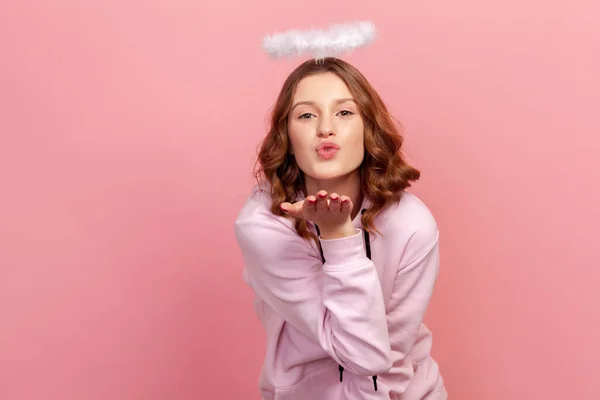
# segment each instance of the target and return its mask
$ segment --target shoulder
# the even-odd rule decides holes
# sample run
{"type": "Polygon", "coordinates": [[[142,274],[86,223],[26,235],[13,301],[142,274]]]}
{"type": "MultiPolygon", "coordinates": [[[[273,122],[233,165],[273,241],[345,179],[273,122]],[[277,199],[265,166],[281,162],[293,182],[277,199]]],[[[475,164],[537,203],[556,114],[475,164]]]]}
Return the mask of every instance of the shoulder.
{"type": "Polygon", "coordinates": [[[406,234],[411,235],[418,234],[422,236],[437,236],[438,232],[438,227],[436,219],[427,205],[419,198],[415,195],[407,191],[403,191],[399,202],[389,207],[385,212],[385,222],[389,224],[389,228],[393,230],[401,230],[406,234]]]}
{"type": "Polygon", "coordinates": [[[276,215],[271,212],[272,201],[270,195],[268,187],[256,185],[253,186],[250,194],[245,201],[235,221],[235,226],[240,227],[257,224],[271,226],[278,226],[282,225],[288,228],[293,228],[293,225],[289,219],[276,215]]]}
{"type": "Polygon", "coordinates": [[[303,239],[296,233],[293,221],[287,218],[271,213],[271,207],[272,203],[268,189],[257,185],[252,188],[251,193],[244,203],[234,223],[234,231],[236,239],[243,252],[250,254],[255,254],[263,257],[269,254],[275,255],[284,247],[289,249],[289,243],[300,243],[303,239]]]}
{"type": "Polygon", "coordinates": [[[391,233],[400,243],[404,247],[403,262],[409,263],[433,251],[437,250],[437,246],[439,239],[439,231],[437,221],[428,206],[419,198],[409,192],[403,191],[399,202],[390,207],[386,212],[385,224],[386,226],[386,231],[391,233]]]}
{"type": "Polygon", "coordinates": [[[252,187],[250,195],[246,199],[236,219],[236,224],[249,220],[260,218],[269,218],[271,214],[270,210],[272,202],[267,188],[256,185],[252,187]]]}

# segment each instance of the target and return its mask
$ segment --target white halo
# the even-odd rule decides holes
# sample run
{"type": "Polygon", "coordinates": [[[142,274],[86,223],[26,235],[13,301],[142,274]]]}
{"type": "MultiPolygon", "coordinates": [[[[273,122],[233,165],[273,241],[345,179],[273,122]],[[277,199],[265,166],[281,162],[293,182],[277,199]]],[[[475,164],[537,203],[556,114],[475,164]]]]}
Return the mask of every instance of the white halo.
{"type": "Polygon", "coordinates": [[[338,56],[344,53],[349,52],[357,48],[366,46],[372,42],[376,35],[375,24],[367,20],[350,23],[333,25],[326,30],[318,29],[304,30],[291,30],[281,33],[265,36],[263,40],[263,49],[273,58],[280,58],[307,55],[311,55],[315,58],[321,58],[338,56]]]}

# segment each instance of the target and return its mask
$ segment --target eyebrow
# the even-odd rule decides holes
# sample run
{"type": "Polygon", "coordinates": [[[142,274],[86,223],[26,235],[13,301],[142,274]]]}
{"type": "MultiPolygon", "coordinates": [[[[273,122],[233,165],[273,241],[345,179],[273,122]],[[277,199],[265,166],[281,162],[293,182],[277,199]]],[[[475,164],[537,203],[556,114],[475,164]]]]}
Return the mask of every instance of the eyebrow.
{"type": "MultiPolygon", "coordinates": [[[[300,101],[296,103],[295,103],[291,109],[290,111],[293,111],[296,106],[303,105],[314,105],[314,102],[312,101],[300,101]]],[[[339,104],[351,101],[355,103],[356,103],[354,99],[352,98],[343,98],[339,99],[336,99],[334,103],[339,104]]]]}

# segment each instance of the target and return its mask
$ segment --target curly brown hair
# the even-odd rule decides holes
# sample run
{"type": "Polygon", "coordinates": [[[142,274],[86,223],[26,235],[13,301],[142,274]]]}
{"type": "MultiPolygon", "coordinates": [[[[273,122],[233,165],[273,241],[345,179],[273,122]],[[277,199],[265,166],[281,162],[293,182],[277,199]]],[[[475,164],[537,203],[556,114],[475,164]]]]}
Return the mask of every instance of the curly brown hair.
{"type": "MultiPolygon", "coordinates": [[[[271,187],[270,194],[272,202],[271,212],[281,216],[280,204],[293,201],[299,191],[305,191],[300,169],[290,151],[288,132],[288,117],[297,85],[303,78],[313,74],[332,72],[344,81],[358,105],[365,127],[364,136],[365,156],[361,166],[361,188],[363,195],[372,202],[372,207],[365,211],[362,217],[362,226],[371,234],[380,233],[374,226],[374,219],[387,205],[400,200],[401,192],[420,177],[420,171],[407,164],[401,150],[403,141],[400,131],[381,98],[362,73],[350,64],[337,58],[327,58],[318,60],[307,60],[297,67],[288,77],[283,85],[273,109],[268,133],[261,143],[255,168],[255,176],[259,185],[262,177],[268,181],[271,187]]],[[[295,225],[296,232],[303,238],[317,240],[314,234],[309,231],[305,220],[297,219],[295,225]]]]}

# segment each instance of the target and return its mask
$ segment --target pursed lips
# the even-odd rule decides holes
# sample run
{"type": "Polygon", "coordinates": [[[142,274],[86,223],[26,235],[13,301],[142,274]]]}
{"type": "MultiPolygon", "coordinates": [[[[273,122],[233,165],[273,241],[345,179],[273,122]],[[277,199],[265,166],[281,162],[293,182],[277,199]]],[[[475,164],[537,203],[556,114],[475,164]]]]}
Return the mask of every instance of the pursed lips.
{"type": "Polygon", "coordinates": [[[336,144],[332,142],[322,142],[316,147],[316,151],[327,150],[333,149],[338,150],[339,150],[340,147],[336,144]]]}

